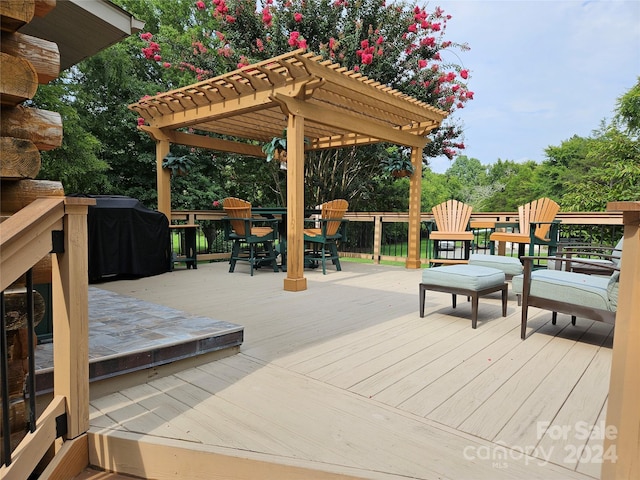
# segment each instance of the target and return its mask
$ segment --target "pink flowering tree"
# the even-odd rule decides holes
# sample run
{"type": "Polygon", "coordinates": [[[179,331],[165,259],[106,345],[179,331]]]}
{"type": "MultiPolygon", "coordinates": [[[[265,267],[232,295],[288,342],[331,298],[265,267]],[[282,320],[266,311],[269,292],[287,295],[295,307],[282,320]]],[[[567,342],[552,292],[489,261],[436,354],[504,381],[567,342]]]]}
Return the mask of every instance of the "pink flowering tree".
{"type": "MultiPolygon", "coordinates": [[[[428,8],[420,5],[379,0],[289,1],[199,0],[193,2],[191,12],[184,20],[182,31],[159,28],[157,33],[146,32],[140,35],[141,54],[158,69],[164,69],[167,87],[174,87],[213,76],[299,48],[306,49],[432,105],[452,113],[463,108],[474,96],[468,85],[471,70],[460,64],[461,55],[469,47],[446,38],[447,24],[453,17],[438,7],[428,8]]],[[[431,141],[425,150],[425,164],[432,157],[443,155],[452,160],[463,149],[462,130],[454,115],[439,129],[431,134],[431,141]]],[[[377,165],[363,159],[372,157],[371,151],[360,149],[363,153],[347,152],[342,156],[331,153],[321,154],[318,169],[326,168],[326,157],[344,160],[344,175],[364,175],[370,179],[377,165]],[[353,169],[353,161],[362,158],[362,168],[353,169]]],[[[312,178],[317,174],[312,171],[314,162],[310,160],[307,175],[312,178]]],[[[339,192],[324,192],[328,196],[339,192]]],[[[362,192],[356,188],[355,196],[362,192]]]]}

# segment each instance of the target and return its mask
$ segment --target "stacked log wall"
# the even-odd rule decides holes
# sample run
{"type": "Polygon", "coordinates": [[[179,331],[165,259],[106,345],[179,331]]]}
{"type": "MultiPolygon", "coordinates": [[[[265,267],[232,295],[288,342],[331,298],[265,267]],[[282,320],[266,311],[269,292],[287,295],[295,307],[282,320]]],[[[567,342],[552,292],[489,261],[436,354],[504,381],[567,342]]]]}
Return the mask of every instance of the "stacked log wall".
{"type": "MultiPolygon", "coordinates": [[[[65,196],[61,182],[35,180],[41,168],[40,152],[59,147],[62,143],[63,130],[61,114],[25,106],[24,102],[33,98],[40,84],[45,84],[58,77],[60,69],[60,58],[58,46],[53,42],[22,34],[16,30],[31,21],[34,16],[45,16],[56,6],[56,0],[1,0],[0,9],[0,222],[14,214],[40,196],[65,196]]],[[[26,281],[24,276],[5,291],[5,315],[3,319],[7,330],[7,348],[9,395],[8,405],[0,405],[10,413],[10,432],[3,432],[0,426],[0,446],[4,435],[10,434],[12,450],[19,443],[26,433],[28,418],[28,407],[25,398],[25,381],[28,369],[28,333],[26,325],[26,281]]],[[[33,268],[34,284],[51,283],[51,259],[48,255],[33,268]]],[[[34,308],[36,325],[44,317],[46,305],[41,295],[34,291],[34,308]]]]}

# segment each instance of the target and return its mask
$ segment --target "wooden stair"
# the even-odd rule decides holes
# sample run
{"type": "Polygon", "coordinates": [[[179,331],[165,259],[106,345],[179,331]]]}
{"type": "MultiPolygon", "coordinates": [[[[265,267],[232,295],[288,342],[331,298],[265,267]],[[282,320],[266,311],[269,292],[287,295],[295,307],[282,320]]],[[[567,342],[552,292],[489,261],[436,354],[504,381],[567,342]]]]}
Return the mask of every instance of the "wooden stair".
{"type": "Polygon", "coordinates": [[[129,480],[141,477],[136,477],[108,472],[98,470],[91,468],[87,468],[72,480],[129,480]]]}

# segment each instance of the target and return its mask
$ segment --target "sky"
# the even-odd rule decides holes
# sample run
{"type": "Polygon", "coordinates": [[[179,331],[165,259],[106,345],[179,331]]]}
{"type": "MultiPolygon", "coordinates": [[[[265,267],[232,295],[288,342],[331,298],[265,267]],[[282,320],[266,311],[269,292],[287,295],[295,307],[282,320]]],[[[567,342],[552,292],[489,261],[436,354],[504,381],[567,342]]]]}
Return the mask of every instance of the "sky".
{"type": "MultiPolygon", "coordinates": [[[[575,1],[571,0],[512,0],[506,1],[470,0],[430,1],[427,5],[427,12],[440,5],[452,18],[448,21],[445,39],[470,45],[469,52],[442,54],[443,60],[458,63],[471,72],[468,87],[475,93],[474,99],[452,116],[463,122],[465,149],[462,154],[488,165],[499,159],[518,161],[534,160],[539,163],[545,159],[544,150],[549,146],[557,146],[574,135],[589,137],[604,119],[609,120],[613,117],[617,99],[634,86],[640,76],[640,0],[575,1]]],[[[441,174],[452,164],[447,158],[431,159],[430,168],[441,174]]]]}

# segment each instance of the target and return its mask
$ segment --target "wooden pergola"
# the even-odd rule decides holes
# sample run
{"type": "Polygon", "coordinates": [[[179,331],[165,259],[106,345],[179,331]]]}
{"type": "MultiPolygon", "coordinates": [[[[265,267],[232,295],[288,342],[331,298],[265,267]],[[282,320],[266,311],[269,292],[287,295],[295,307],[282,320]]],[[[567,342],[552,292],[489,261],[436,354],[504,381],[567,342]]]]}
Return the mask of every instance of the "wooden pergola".
{"type": "Polygon", "coordinates": [[[170,171],[161,167],[171,143],[260,157],[265,157],[260,147],[287,129],[287,228],[288,262],[284,290],[301,291],[308,287],[303,273],[304,169],[304,151],[387,142],[412,148],[411,159],[415,170],[410,182],[408,255],[406,268],[419,268],[421,178],[422,174],[422,151],[428,141],[426,135],[441,124],[448,113],[315,55],[298,50],[198,83],[143,99],[129,107],[143,117],[148,125],[139,126],[156,140],[158,210],[171,218],[170,171]],[[232,142],[221,137],[238,139],[232,142]]]}

